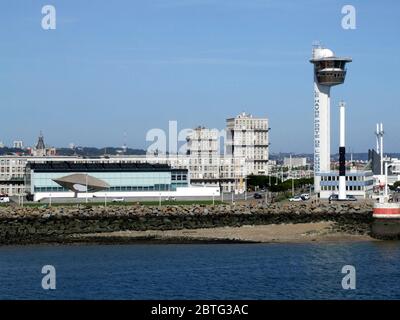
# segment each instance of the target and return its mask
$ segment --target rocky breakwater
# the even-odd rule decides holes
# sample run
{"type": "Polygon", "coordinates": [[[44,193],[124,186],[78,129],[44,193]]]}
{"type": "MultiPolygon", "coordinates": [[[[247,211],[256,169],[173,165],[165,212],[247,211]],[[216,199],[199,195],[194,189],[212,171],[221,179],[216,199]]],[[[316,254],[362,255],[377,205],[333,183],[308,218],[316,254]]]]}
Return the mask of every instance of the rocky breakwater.
{"type": "Polygon", "coordinates": [[[261,203],[207,205],[165,205],[161,206],[127,205],[120,206],[112,205],[106,207],[102,206],[87,206],[83,205],[71,206],[56,206],[44,208],[32,207],[0,207],[0,244],[17,244],[47,242],[68,242],[73,241],[73,235],[77,234],[96,233],[131,230],[166,230],[208,228],[228,226],[256,225],[294,223],[307,223],[325,221],[333,221],[338,231],[355,234],[367,234],[370,228],[372,204],[363,202],[351,203],[315,204],[309,203],[279,203],[266,205],[261,203]]]}

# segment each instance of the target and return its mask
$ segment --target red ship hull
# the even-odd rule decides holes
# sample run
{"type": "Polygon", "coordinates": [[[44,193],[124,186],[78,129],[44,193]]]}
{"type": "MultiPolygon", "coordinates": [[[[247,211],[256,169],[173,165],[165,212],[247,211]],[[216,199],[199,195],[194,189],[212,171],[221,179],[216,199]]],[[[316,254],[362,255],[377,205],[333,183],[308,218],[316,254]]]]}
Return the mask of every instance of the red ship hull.
{"type": "Polygon", "coordinates": [[[374,218],[393,219],[399,219],[400,217],[400,203],[377,203],[374,205],[373,212],[373,216],[374,218]]]}

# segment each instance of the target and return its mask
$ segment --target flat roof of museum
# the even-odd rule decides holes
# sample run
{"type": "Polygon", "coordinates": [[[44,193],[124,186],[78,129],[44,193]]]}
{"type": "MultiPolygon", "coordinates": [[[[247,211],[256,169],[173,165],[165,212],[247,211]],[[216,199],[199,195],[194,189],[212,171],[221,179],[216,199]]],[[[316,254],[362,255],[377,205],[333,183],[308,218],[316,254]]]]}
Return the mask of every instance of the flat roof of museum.
{"type": "Polygon", "coordinates": [[[174,169],[170,166],[166,164],[137,163],[109,163],[107,162],[79,163],[68,161],[49,161],[44,163],[34,162],[30,162],[27,166],[32,170],[36,172],[105,172],[110,171],[114,172],[118,172],[147,171],[145,172],[159,171],[163,172],[170,171],[188,171],[185,169],[174,169]]]}

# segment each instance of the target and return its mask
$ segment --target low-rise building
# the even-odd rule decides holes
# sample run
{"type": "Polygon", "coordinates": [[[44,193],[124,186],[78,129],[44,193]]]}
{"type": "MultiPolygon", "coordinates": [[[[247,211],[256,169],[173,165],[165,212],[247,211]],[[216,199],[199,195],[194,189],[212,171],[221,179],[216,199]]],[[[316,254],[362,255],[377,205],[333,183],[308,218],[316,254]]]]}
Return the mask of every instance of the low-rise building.
{"type": "Polygon", "coordinates": [[[78,159],[77,157],[39,157],[27,156],[9,155],[4,156],[0,156],[0,194],[7,194],[11,196],[22,195],[25,193],[26,167],[29,162],[39,162],[44,163],[48,161],[62,161],[78,159]]]}
{"type": "Polygon", "coordinates": [[[284,157],[283,166],[285,167],[294,168],[303,167],[307,166],[307,158],[305,157],[284,157]]]}
{"type": "MultiPolygon", "coordinates": [[[[346,194],[354,196],[358,198],[368,198],[373,192],[373,188],[374,182],[373,175],[372,171],[365,171],[351,170],[346,172],[346,194]]],[[[321,178],[320,187],[321,187],[320,196],[321,199],[328,199],[331,195],[338,194],[339,190],[339,171],[332,171],[334,172],[320,173],[321,178]]]]}
{"type": "Polygon", "coordinates": [[[111,197],[180,197],[219,196],[219,187],[197,187],[191,186],[187,169],[174,169],[167,165],[143,163],[126,163],[122,162],[114,163],[93,161],[75,162],[71,161],[55,162],[50,161],[42,163],[29,162],[26,168],[26,192],[35,201],[52,198],[91,198],[98,197],[102,198],[111,197]]]}

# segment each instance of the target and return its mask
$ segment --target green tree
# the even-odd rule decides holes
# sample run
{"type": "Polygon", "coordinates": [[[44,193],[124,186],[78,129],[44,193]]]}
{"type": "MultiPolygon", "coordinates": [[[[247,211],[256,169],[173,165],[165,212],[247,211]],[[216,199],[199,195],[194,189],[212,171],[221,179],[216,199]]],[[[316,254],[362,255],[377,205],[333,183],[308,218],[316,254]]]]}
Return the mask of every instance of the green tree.
{"type": "MultiPolygon", "coordinates": [[[[279,192],[288,191],[292,189],[292,181],[293,180],[289,179],[283,182],[275,177],[271,176],[250,175],[247,179],[247,185],[250,189],[254,190],[258,189],[265,188],[272,192],[279,192]]],[[[314,183],[314,178],[302,178],[300,179],[294,179],[293,183],[295,188],[295,189],[309,185],[314,183]]]]}

